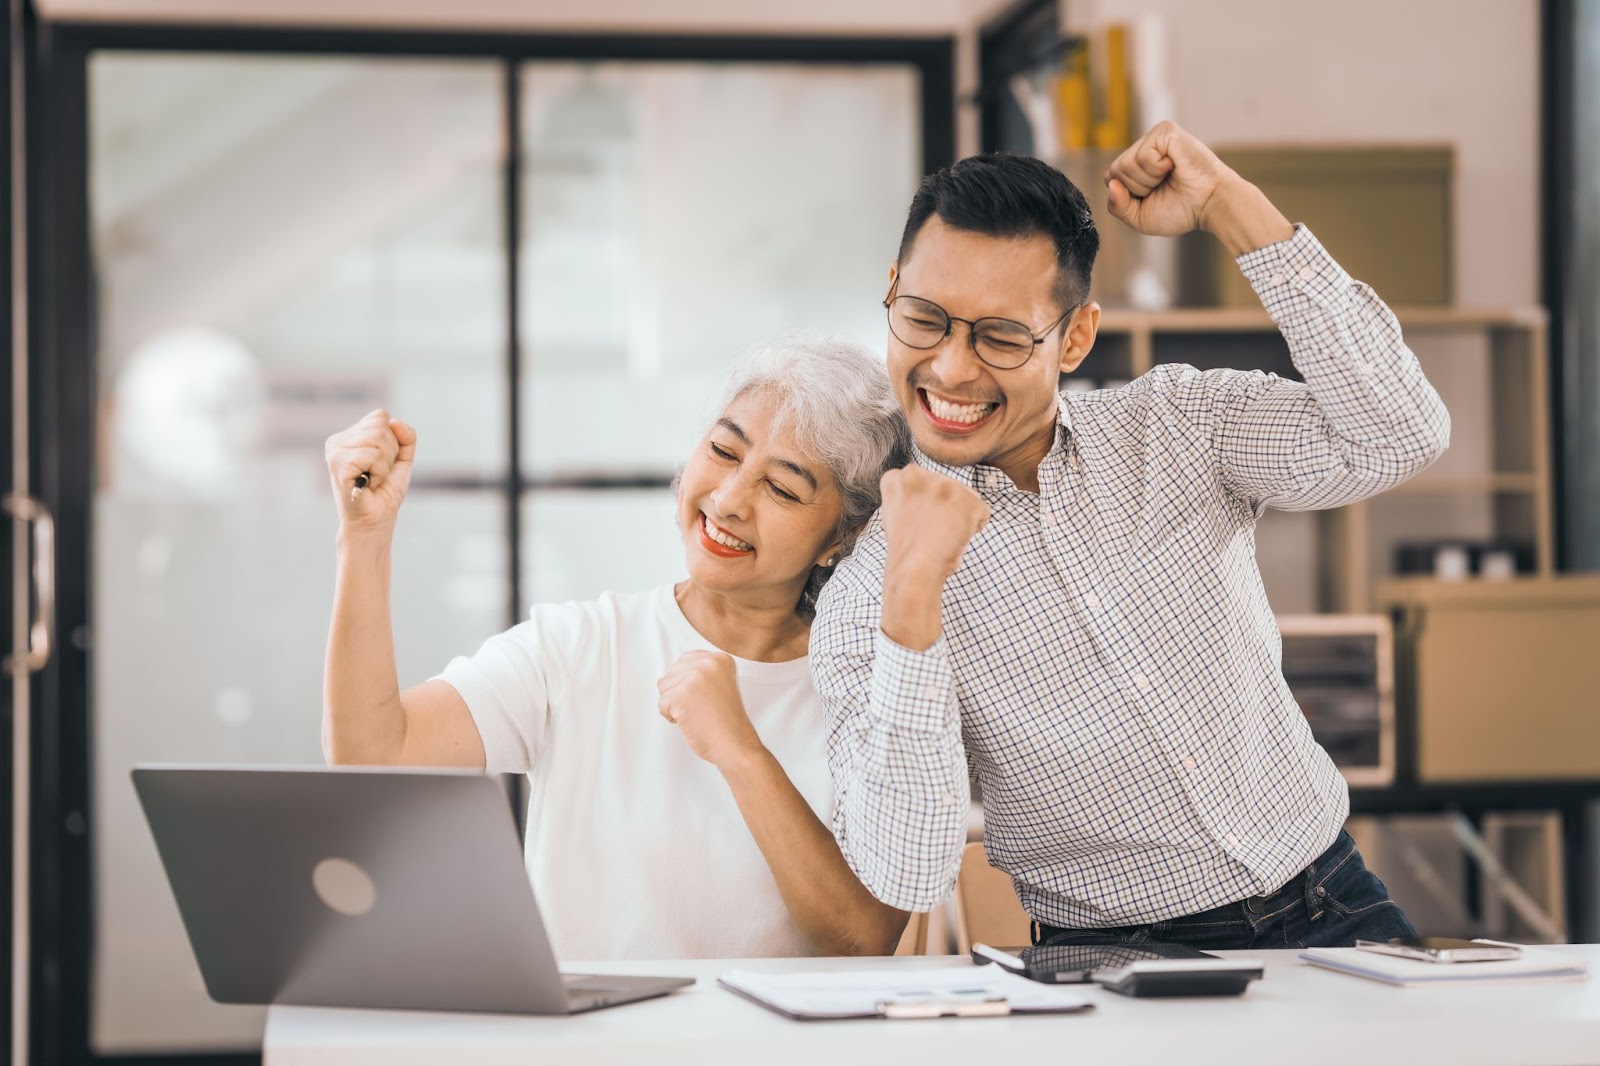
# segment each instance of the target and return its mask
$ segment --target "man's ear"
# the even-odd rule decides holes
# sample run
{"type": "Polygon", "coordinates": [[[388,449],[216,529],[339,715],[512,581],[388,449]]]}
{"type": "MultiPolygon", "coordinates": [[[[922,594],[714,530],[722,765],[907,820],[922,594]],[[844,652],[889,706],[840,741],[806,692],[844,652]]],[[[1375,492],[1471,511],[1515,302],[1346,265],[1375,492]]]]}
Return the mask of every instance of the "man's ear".
{"type": "Polygon", "coordinates": [[[889,292],[893,290],[894,284],[898,274],[897,263],[891,263],[889,268],[888,279],[888,284],[885,291],[884,300],[887,301],[889,292]]]}
{"type": "Polygon", "coordinates": [[[1075,312],[1068,321],[1061,356],[1060,373],[1072,373],[1089,354],[1096,339],[1101,310],[1097,303],[1089,302],[1075,312]]]}

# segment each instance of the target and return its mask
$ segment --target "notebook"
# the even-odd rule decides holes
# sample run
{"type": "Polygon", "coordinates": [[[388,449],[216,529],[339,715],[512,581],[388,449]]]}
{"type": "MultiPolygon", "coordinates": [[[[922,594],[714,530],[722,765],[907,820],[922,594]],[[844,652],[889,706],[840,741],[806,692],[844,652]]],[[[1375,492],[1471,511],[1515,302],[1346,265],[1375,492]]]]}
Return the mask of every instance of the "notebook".
{"type": "Polygon", "coordinates": [[[1584,980],[1588,973],[1587,964],[1582,960],[1548,948],[1523,947],[1521,957],[1513,960],[1459,963],[1439,963],[1386,955],[1354,948],[1314,948],[1303,951],[1298,958],[1312,964],[1335,971],[1403,987],[1489,981],[1584,980]]]}
{"type": "Polygon", "coordinates": [[[980,966],[857,969],[776,974],[744,970],[731,971],[719,979],[720,986],[793,1020],[872,1018],[970,1017],[1019,1013],[1067,1013],[1088,1010],[1094,1005],[1080,994],[1037,983],[1010,973],[991,963],[980,966]]]}

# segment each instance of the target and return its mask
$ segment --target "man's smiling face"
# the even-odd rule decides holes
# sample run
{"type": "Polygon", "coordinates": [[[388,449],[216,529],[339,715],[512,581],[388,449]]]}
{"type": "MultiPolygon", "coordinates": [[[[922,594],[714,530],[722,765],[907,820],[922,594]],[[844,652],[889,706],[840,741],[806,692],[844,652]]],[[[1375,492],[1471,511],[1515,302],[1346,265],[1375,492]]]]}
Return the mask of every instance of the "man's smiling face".
{"type": "MultiPolygon", "coordinates": [[[[1042,339],[1028,360],[1014,369],[996,369],[976,357],[966,323],[953,322],[951,334],[931,349],[916,349],[889,333],[888,370],[917,445],[933,460],[951,465],[988,464],[1008,472],[1038,462],[1054,437],[1059,372],[1075,368],[1087,350],[1075,351],[1071,335],[1082,310],[1042,339]]],[[[1020,237],[995,237],[952,227],[936,214],[926,222],[891,280],[896,296],[913,296],[937,304],[950,316],[972,321],[993,316],[1021,322],[1038,336],[1063,316],[1058,294],[1058,265],[1053,242],[1043,234],[1020,237]]]]}

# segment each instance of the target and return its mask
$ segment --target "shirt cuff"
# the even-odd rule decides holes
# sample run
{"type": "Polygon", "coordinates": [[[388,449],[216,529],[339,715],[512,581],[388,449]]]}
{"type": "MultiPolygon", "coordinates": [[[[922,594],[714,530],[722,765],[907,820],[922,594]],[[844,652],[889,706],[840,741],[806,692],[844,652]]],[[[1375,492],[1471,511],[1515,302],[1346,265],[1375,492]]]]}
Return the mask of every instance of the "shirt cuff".
{"type": "Polygon", "coordinates": [[[456,657],[435,677],[454,688],[466,704],[478,730],[485,754],[485,774],[527,772],[529,757],[522,740],[501,707],[493,686],[480,667],[468,657],[456,657]]]}
{"type": "Polygon", "coordinates": [[[952,666],[943,636],[926,650],[919,652],[905,648],[878,630],[870,705],[878,718],[893,727],[928,733],[941,733],[960,726],[952,666]]]}
{"type": "Polygon", "coordinates": [[[1304,224],[1296,224],[1291,238],[1253,250],[1237,258],[1236,263],[1276,323],[1283,326],[1280,315],[1290,313],[1305,296],[1325,305],[1348,291],[1352,279],[1304,224]]]}

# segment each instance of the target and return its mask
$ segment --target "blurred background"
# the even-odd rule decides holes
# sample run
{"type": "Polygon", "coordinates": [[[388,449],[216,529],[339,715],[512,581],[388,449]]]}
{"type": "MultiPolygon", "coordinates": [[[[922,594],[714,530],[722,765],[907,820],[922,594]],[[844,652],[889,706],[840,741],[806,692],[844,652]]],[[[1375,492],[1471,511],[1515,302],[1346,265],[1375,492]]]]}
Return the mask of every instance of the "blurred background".
{"type": "MultiPolygon", "coordinates": [[[[1600,6],[1575,0],[1357,0],[1334,6],[1254,0],[819,0],[808,5],[650,0],[9,0],[6,34],[11,372],[4,382],[9,628],[6,748],[14,1035],[38,1062],[257,1061],[263,1012],[209,1001],[127,776],[135,762],[318,763],[322,657],[332,592],[334,515],[321,456],[324,438],[380,405],[419,427],[418,465],[395,547],[395,629],[402,684],[419,682],[541,602],[646,588],[682,576],[667,484],[708,420],[731,362],[759,341],[795,332],[845,335],[882,350],[882,297],[908,201],[923,174],[968,153],[1001,149],[1038,155],[1067,171],[1101,208],[1100,343],[1063,389],[1116,387],[1163,361],[1293,372],[1283,343],[1217,241],[1138,239],[1104,216],[1099,174],[1151,122],[1175,118],[1259,186],[1389,302],[1455,419],[1452,451],[1418,480],[1374,501],[1322,514],[1268,514],[1257,544],[1285,641],[1285,668],[1315,731],[1351,780],[1354,834],[1422,932],[1579,941],[1600,939],[1600,698],[1600,463],[1600,157],[1600,6]]],[[[985,875],[978,817],[962,900],[930,922],[930,950],[948,950],[1017,914],[985,875]]]]}

